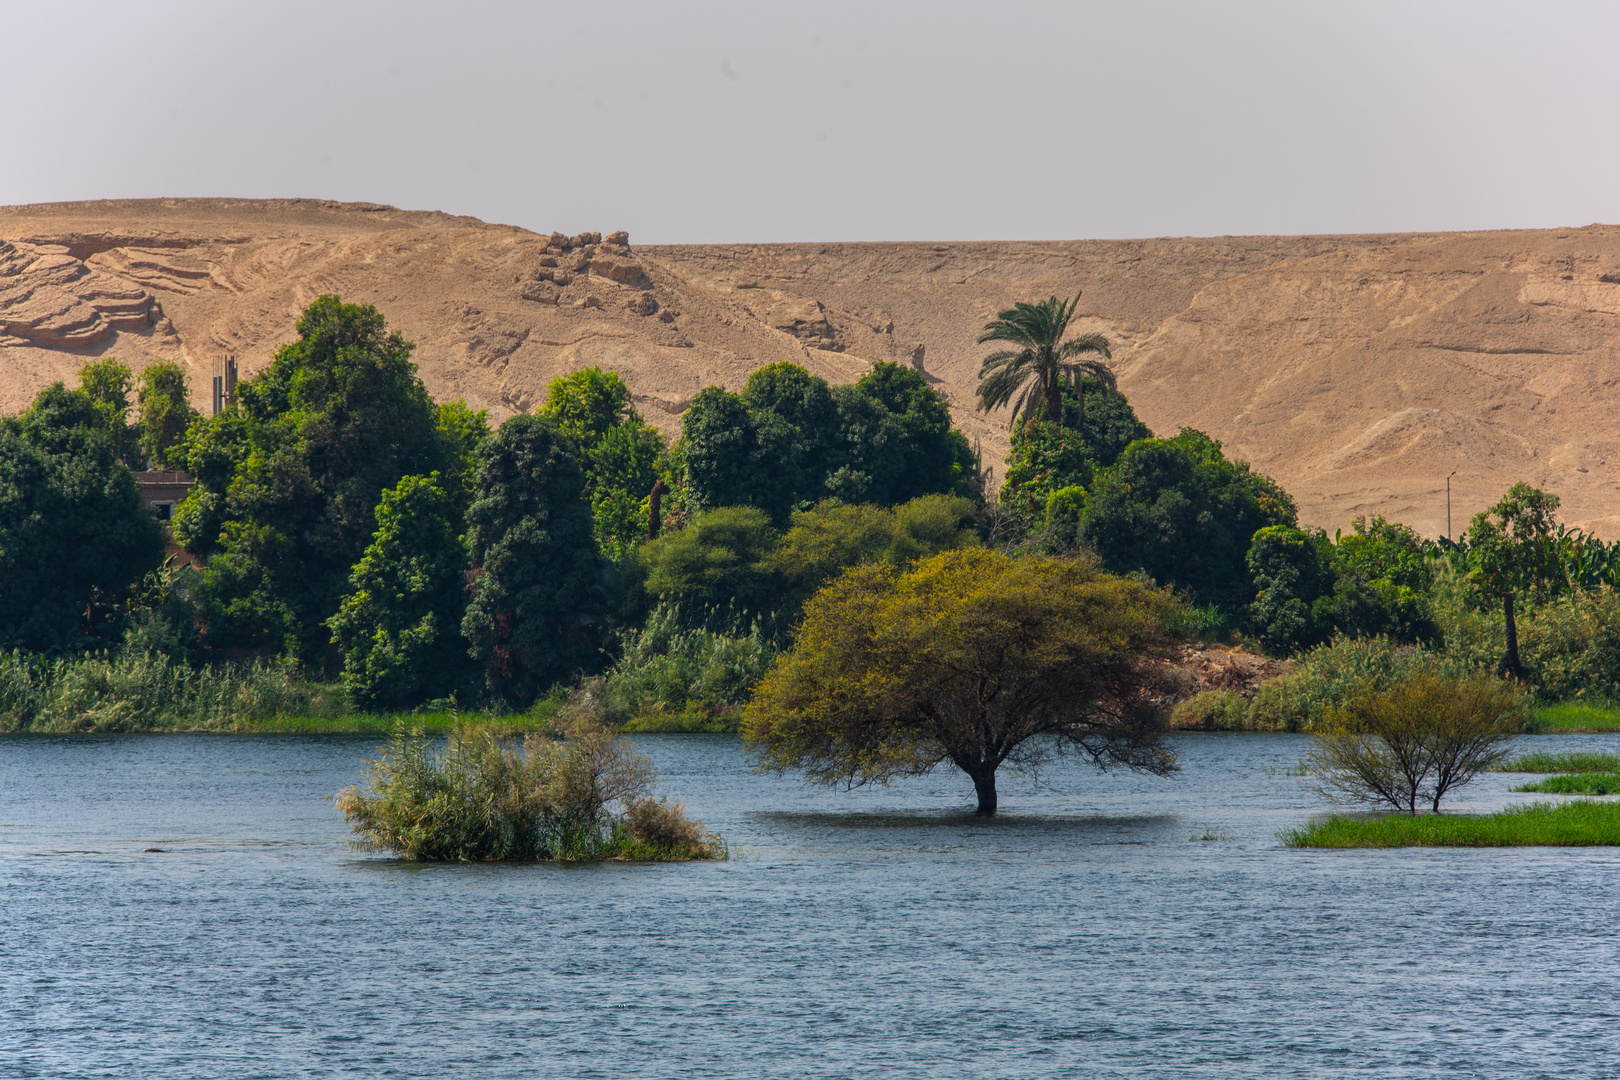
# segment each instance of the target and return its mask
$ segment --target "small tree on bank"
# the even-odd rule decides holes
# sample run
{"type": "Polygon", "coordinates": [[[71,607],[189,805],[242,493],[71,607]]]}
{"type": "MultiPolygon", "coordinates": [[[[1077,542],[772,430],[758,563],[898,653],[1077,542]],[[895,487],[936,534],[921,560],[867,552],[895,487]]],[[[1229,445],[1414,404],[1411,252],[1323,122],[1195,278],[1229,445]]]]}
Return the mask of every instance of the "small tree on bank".
{"type": "Polygon", "coordinates": [[[815,781],[852,786],[923,774],[948,761],[973,779],[980,814],[997,810],[996,772],[1004,762],[1034,770],[1054,753],[1077,749],[1100,768],[1121,765],[1162,775],[1176,770],[1175,755],[1161,743],[1162,722],[1156,700],[1170,684],[1175,602],[1167,592],[1103,573],[1091,563],[1033,556],[1015,558],[979,547],[942,551],[905,572],[877,563],[858,566],[835,580],[809,602],[793,648],[759,684],[743,718],[743,732],[767,770],[803,769],[815,781]]]}
{"type": "Polygon", "coordinates": [[[1510,741],[1523,727],[1523,700],[1516,688],[1492,678],[1454,679],[1427,670],[1381,693],[1360,695],[1315,733],[1305,763],[1320,794],[1333,801],[1385,805],[1414,815],[1422,802],[1438,813],[1443,797],[1499,763],[1508,754],[1510,741]]]}

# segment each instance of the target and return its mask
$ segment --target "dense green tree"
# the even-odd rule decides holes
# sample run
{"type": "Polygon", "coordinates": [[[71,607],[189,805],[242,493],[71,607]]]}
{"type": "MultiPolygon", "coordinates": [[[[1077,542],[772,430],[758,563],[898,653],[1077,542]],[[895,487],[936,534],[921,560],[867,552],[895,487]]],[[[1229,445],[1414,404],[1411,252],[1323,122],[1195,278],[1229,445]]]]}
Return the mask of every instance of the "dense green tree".
{"type": "Polygon", "coordinates": [[[778,363],[756,370],[741,395],[710,387],[698,394],[684,415],[680,447],[693,509],[750,505],[763,510],[781,527],[792,513],[831,497],[844,502],[892,505],[929,493],[967,493],[975,458],[963,435],[950,427],[949,405],[918,371],[882,362],[854,385],[834,388],[796,364],[778,363]]]}
{"type": "Polygon", "coordinates": [[[946,551],[902,571],[875,561],[845,573],[811,599],[790,652],[783,655],[757,687],[744,715],[743,732],[766,770],[803,769],[811,780],[846,787],[927,773],[947,761],[972,778],[981,814],[997,811],[996,771],[1005,762],[1035,770],[1051,755],[1070,748],[1101,767],[1119,764],[1163,775],[1177,768],[1173,753],[1161,743],[1162,720],[1156,702],[1167,689],[1177,604],[1166,592],[1101,572],[1092,563],[1033,556],[1014,558],[979,546],[946,551]]]}
{"type": "Polygon", "coordinates": [[[1197,602],[1237,610],[1251,601],[1252,589],[1246,559],[1251,537],[1268,525],[1296,525],[1294,502],[1273,480],[1251,471],[1247,463],[1226,459],[1218,442],[1190,428],[1172,438],[1140,440],[1125,450],[1113,467],[1097,473],[1090,491],[1082,535],[1109,567],[1121,572],[1140,571],[1185,590],[1197,602]]]}
{"type": "Polygon", "coordinates": [[[460,632],[465,599],[466,547],[457,533],[451,499],[441,488],[438,473],[428,477],[408,476],[384,494],[376,510],[377,532],[350,576],[351,591],[328,623],[344,656],[343,681],[353,698],[365,708],[400,709],[449,694],[464,686],[470,672],[467,645],[460,632]]]}
{"type": "Polygon", "coordinates": [[[1555,532],[1559,497],[1522,482],[1514,484],[1499,503],[1474,516],[1467,534],[1470,588],[1480,603],[1501,603],[1506,627],[1506,654],[1503,661],[1504,669],[1520,682],[1526,678],[1519,655],[1515,600],[1521,593],[1540,600],[1555,591],[1566,580],[1559,560],[1555,532]]]}
{"type": "Polygon", "coordinates": [[[924,495],[895,507],[826,503],[792,514],[791,525],[774,550],[772,560],[783,586],[780,620],[791,625],[810,596],[845,568],[868,562],[883,562],[900,568],[944,550],[980,544],[973,524],[974,502],[962,496],[924,495]]]}
{"type": "Polygon", "coordinates": [[[189,428],[199,415],[191,406],[186,373],[180,365],[173,363],[157,363],[144,368],[139,377],[138,404],[141,451],[150,466],[161,469],[182,469],[187,465],[185,439],[189,428]]]}
{"type": "Polygon", "coordinates": [[[839,441],[833,450],[834,466],[827,484],[827,494],[845,501],[897,505],[927,494],[966,494],[975,459],[965,435],[952,427],[949,402],[929,384],[926,376],[909,366],[881,361],[855,384],[832,389],[839,418],[839,441]],[[866,478],[866,483],[841,491],[839,472],[851,479],[866,478]]]}
{"type": "Polygon", "coordinates": [[[1430,597],[1435,575],[1428,554],[1435,548],[1409,527],[1375,516],[1370,523],[1361,516],[1352,521],[1352,534],[1338,536],[1334,548],[1335,589],[1330,617],[1337,632],[1353,636],[1386,636],[1399,642],[1424,642],[1437,640],[1440,634],[1430,597]]]}
{"type": "MultiPolygon", "coordinates": [[[[1004,343],[1013,347],[992,352],[980,365],[979,409],[988,410],[1003,406],[1014,400],[1011,419],[1042,417],[1049,422],[1061,423],[1063,409],[1061,385],[1087,375],[1111,390],[1114,386],[1114,374],[1103,362],[1111,357],[1107,340],[1098,334],[1088,334],[1064,341],[1070,323],[1076,312],[1080,293],[1068,302],[1054,296],[1035,304],[1021,302],[998,313],[977,338],[978,343],[1004,343]]],[[[1084,396],[1077,398],[1079,410],[1084,413],[1084,396]]]]}
{"type": "Polygon", "coordinates": [[[1255,592],[1248,619],[1263,646],[1272,653],[1286,655],[1326,640],[1332,630],[1331,606],[1334,589],[1333,547],[1322,530],[1306,532],[1284,524],[1260,528],[1253,536],[1246,558],[1255,592]]]}
{"type": "Polygon", "coordinates": [[[668,533],[646,544],[641,552],[645,576],[641,588],[649,602],[678,606],[683,624],[724,632],[774,614],[781,602],[783,583],[772,555],[779,536],[766,512],[752,507],[722,507],[694,515],[685,528],[668,533]]]}
{"type": "Polygon", "coordinates": [[[116,614],[144,577],[162,564],[163,538],[156,517],[142,506],[134,477],[121,459],[101,402],[82,390],[70,391],[57,382],[41,392],[28,412],[0,421],[0,647],[55,652],[113,643],[116,639],[116,614]]]}
{"type": "Polygon", "coordinates": [[[1152,437],[1152,432],[1136,415],[1127,398],[1110,384],[1105,385],[1091,378],[1080,377],[1078,390],[1068,382],[1061,387],[1063,426],[1079,433],[1096,467],[1111,467],[1128,445],[1138,440],[1152,437]]]}
{"type": "Polygon", "coordinates": [[[607,633],[608,596],[584,491],[585,479],[571,440],[539,417],[513,416],[480,449],[474,501],[466,516],[473,592],[461,627],[474,655],[484,666],[487,689],[505,700],[521,704],[599,664],[607,633]]]}
{"type": "Polygon", "coordinates": [[[800,503],[820,501],[827,477],[838,464],[838,413],[829,384],[797,365],[781,361],[756,370],[750,377],[740,396],[754,423],[757,452],[761,468],[754,484],[761,501],[756,503],[780,523],[800,503]]]}
{"type": "Polygon", "coordinates": [[[664,438],[632,407],[630,390],[617,373],[590,367],[553,379],[540,412],[577,445],[585,473],[585,496],[592,509],[599,546],[608,557],[621,560],[628,550],[646,538],[649,526],[648,495],[669,466],[664,438]]]}
{"type": "Polygon", "coordinates": [[[478,461],[477,450],[490,435],[486,410],[473,410],[460,399],[436,404],[436,426],[446,462],[438,485],[448,498],[453,526],[459,530],[472,499],[478,461]]]}
{"type": "Polygon", "coordinates": [[[282,347],[261,374],[240,384],[234,409],[194,426],[187,440],[188,463],[199,482],[181,509],[175,530],[195,552],[209,556],[200,589],[208,604],[211,644],[277,650],[311,661],[319,660],[330,636],[326,625],[348,588],[349,574],[376,532],[375,510],[382,495],[404,476],[456,472],[456,449],[440,434],[440,415],[409,362],[413,347],[370,306],[344,304],[336,296],[321,296],[306,309],[296,326],[298,339],[282,347]]]}
{"type": "Polygon", "coordinates": [[[93,403],[96,413],[96,426],[105,431],[113,443],[117,457],[132,469],[144,468],[141,431],[128,425],[130,393],[134,385],[134,377],[130,369],[119,360],[109,358],[87,364],[80,370],[80,389],[93,403]]]}
{"type": "Polygon", "coordinates": [[[1079,488],[1083,492],[1091,484],[1095,463],[1081,434],[1069,427],[1039,419],[1028,419],[1014,426],[1009,454],[1006,460],[1006,476],[999,494],[999,504],[1007,516],[1008,539],[1019,538],[1043,529],[1047,502],[1052,494],[1059,489],[1079,488]]]}
{"type": "Polygon", "coordinates": [[[685,465],[692,511],[699,512],[721,506],[761,506],[768,500],[762,478],[769,466],[760,452],[757,427],[741,397],[716,386],[700,390],[682,415],[681,455],[685,465]]]}

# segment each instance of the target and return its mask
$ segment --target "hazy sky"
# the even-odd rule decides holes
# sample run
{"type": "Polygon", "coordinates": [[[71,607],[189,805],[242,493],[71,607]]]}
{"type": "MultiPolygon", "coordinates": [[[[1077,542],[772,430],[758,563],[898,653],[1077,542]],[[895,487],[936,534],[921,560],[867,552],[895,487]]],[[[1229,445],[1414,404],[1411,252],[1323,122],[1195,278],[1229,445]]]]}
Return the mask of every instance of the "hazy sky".
{"type": "Polygon", "coordinates": [[[548,231],[629,229],[634,242],[932,239],[1014,239],[1427,230],[1576,225],[1620,221],[1620,3],[1353,2],[1349,3],[652,3],[157,3],[0,0],[5,89],[0,204],[112,197],[189,196],[310,196],[436,209],[548,231]]]}

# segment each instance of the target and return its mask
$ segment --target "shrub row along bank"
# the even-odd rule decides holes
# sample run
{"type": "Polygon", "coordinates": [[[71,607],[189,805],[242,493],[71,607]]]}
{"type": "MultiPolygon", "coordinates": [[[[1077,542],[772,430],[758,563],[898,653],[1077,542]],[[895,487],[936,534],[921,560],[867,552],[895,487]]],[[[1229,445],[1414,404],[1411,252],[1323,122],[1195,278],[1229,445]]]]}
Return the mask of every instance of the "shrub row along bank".
{"type": "Polygon", "coordinates": [[[1620,803],[1602,803],[1582,800],[1555,806],[1545,803],[1515,806],[1490,815],[1392,815],[1372,820],[1331,817],[1277,834],[1286,846],[1301,848],[1371,848],[1455,846],[1464,847],[1552,846],[1620,846],[1620,803]]]}

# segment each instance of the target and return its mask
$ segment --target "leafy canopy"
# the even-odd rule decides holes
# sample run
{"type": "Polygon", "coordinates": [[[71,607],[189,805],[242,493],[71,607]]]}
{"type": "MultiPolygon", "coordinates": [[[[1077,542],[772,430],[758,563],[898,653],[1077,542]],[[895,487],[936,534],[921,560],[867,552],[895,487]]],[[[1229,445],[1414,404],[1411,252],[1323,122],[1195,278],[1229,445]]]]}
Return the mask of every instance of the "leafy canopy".
{"type": "Polygon", "coordinates": [[[134,477],[119,456],[119,443],[108,429],[106,412],[91,394],[55,383],[42,391],[24,414],[0,420],[0,648],[60,652],[107,646],[116,640],[118,614],[144,577],[161,565],[164,542],[156,517],[142,506],[134,477]]]}
{"type": "Polygon", "coordinates": [[[378,501],[405,476],[439,473],[448,483],[466,474],[464,459],[475,424],[458,423],[441,430],[442,411],[434,406],[409,359],[413,346],[387,326],[376,309],[324,295],[308,306],[296,326],[298,338],[282,347],[262,374],[239,385],[236,408],[192,426],[187,439],[187,460],[198,483],[176,516],[175,535],[189,550],[208,558],[200,590],[209,607],[209,636],[213,644],[278,651],[317,662],[330,636],[326,625],[348,589],[351,570],[375,535],[378,501]]]}
{"type": "Polygon", "coordinates": [[[681,448],[690,496],[696,510],[737,504],[762,509],[777,525],[785,525],[791,513],[832,497],[845,502],[890,505],[930,493],[966,493],[974,457],[964,436],[950,426],[949,405],[920,372],[894,363],[880,363],[853,385],[834,388],[796,364],[777,363],[756,370],[740,395],[711,387],[700,392],[683,416],[681,448]]]}
{"type": "Polygon", "coordinates": [[[468,555],[454,524],[453,506],[436,473],[428,477],[408,476],[384,494],[376,510],[378,529],[350,576],[351,591],[328,623],[344,656],[343,683],[355,701],[365,708],[400,709],[454,693],[467,680],[470,664],[460,625],[465,606],[464,581],[468,555]]]}
{"type": "Polygon", "coordinates": [[[981,813],[996,810],[995,772],[1006,761],[1031,770],[1062,749],[1076,749],[1100,767],[1120,764],[1164,775],[1176,768],[1174,755],[1161,742],[1157,695],[1165,691],[1177,603],[1162,590],[1103,573],[1090,563],[1035,556],[1014,557],[975,546],[945,551],[902,571],[883,563],[866,563],[838,577],[810,601],[792,647],[759,684],[744,716],[743,731],[765,769],[802,769],[813,781],[854,786],[925,773],[949,761],[973,779],[981,813]]]}
{"type": "Polygon", "coordinates": [[[479,449],[474,501],[467,514],[467,540],[471,563],[472,592],[461,630],[485,671],[486,687],[498,698],[526,705],[552,687],[596,666],[607,634],[607,590],[593,534],[590,510],[583,498],[585,480],[572,442],[540,417],[519,415],[509,419],[479,449]]]}
{"type": "Polygon", "coordinates": [[[1184,429],[1172,439],[1143,439],[1128,446],[1112,468],[1099,472],[1091,489],[1082,534],[1109,567],[1119,572],[1139,571],[1185,590],[1198,603],[1237,609],[1247,604],[1253,596],[1246,558],[1252,537],[1265,526],[1296,526],[1296,512],[1292,498],[1269,478],[1251,471],[1249,464],[1224,457],[1220,443],[1195,429],[1184,429]]]}

